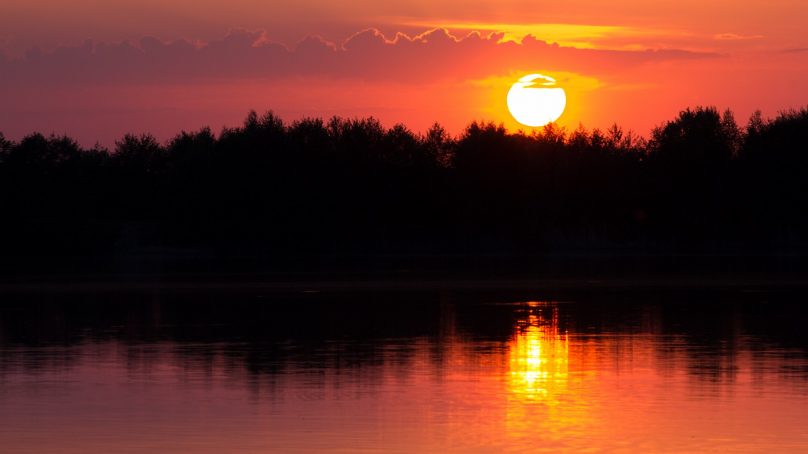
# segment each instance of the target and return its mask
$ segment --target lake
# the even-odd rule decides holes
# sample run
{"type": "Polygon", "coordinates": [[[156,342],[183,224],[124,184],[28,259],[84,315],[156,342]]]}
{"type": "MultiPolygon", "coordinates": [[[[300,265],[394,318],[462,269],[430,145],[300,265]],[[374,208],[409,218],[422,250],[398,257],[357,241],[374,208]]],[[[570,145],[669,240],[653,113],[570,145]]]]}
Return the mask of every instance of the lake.
{"type": "Polygon", "coordinates": [[[0,450],[4,453],[91,453],[448,452],[808,452],[808,308],[803,291],[767,288],[678,288],[537,290],[491,286],[387,289],[382,285],[357,289],[302,285],[279,289],[232,285],[205,289],[160,287],[117,288],[111,285],[69,291],[25,289],[2,293],[0,305],[0,450]]]}

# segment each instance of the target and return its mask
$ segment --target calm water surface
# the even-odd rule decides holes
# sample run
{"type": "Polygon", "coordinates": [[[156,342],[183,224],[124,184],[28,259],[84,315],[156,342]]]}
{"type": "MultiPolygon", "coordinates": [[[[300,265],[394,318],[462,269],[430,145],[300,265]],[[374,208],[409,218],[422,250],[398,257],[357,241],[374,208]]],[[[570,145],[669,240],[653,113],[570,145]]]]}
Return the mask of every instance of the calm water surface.
{"type": "Polygon", "coordinates": [[[526,292],[361,292],[260,294],[256,291],[160,292],[5,295],[0,304],[0,451],[6,453],[253,452],[700,452],[711,451],[808,452],[808,340],[804,297],[790,294],[698,291],[621,296],[592,293],[567,298],[526,292]]]}

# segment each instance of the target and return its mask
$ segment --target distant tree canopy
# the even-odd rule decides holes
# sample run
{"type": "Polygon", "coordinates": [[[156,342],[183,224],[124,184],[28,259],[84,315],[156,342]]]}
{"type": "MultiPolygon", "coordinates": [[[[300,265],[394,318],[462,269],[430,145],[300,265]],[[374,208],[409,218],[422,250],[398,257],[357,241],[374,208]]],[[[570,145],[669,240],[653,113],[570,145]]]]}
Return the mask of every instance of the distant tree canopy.
{"type": "Polygon", "coordinates": [[[163,145],[150,135],[126,135],[111,149],[83,149],[70,137],[32,134],[15,143],[0,135],[0,201],[4,213],[0,241],[6,256],[117,256],[170,253],[210,256],[243,255],[276,259],[293,256],[320,257],[350,254],[504,254],[533,255],[603,251],[619,253],[806,253],[808,248],[808,109],[789,111],[769,120],[756,113],[742,129],[730,113],[700,107],[686,110],[654,130],[647,140],[615,125],[605,131],[580,128],[570,132],[551,124],[533,133],[509,133],[499,124],[474,122],[455,138],[437,124],[419,135],[400,124],[385,129],[376,119],[308,118],[286,124],[271,111],[261,116],[251,111],[241,127],[224,129],[217,137],[209,128],[181,133],[163,145]]]}

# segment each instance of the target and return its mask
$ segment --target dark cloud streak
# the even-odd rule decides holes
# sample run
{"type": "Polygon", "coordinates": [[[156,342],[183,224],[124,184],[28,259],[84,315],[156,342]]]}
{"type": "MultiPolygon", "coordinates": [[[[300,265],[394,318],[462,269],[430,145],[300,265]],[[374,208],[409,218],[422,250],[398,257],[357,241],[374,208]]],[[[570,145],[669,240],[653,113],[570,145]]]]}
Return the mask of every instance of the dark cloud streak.
{"type": "Polygon", "coordinates": [[[582,49],[560,46],[528,36],[520,42],[502,41],[503,34],[493,33],[486,36],[475,32],[459,39],[443,29],[435,29],[413,37],[400,33],[389,39],[376,29],[366,29],[337,44],[311,35],[292,48],[270,41],[264,31],[233,30],[220,40],[203,43],[180,40],[166,42],[147,36],[134,45],[128,42],[110,43],[88,41],[78,46],[57,48],[46,53],[32,48],[22,58],[10,59],[0,55],[0,79],[4,88],[120,84],[198,83],[250,79],[275,79],[289,77],[315,77],[377,79],[406,82],[485,77],[494,73],[530,66],[588,73],[615,70],[647,63],[671,60],[715,58],[718,54],[669,49],[662,50],[628,51],[582,49]]]}

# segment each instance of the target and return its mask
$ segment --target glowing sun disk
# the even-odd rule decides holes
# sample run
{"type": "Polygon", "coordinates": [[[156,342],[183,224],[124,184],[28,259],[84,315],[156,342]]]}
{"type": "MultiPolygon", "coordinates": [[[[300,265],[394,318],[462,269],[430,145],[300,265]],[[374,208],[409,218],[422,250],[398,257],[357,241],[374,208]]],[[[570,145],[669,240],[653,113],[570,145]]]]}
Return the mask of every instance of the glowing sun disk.
{"type": "Polygon", "coordinates": [[[563,88],[557,87],[555,79],[539,74],[531,74],[521,78],[511,86],[507,96],[507,106],[512,116],[521,124],[532,127],[539,127],[555,121],[561,116],[566,106],[566,94],[563,88]]]}

